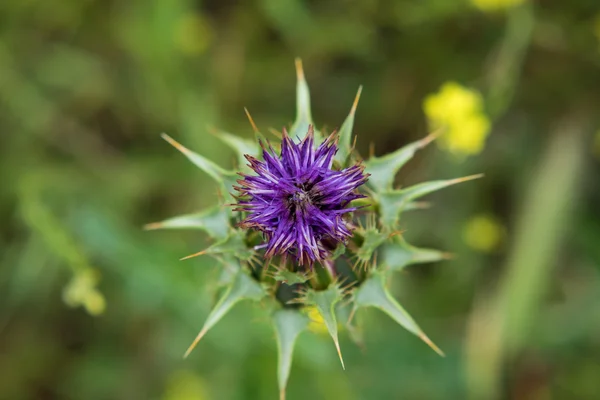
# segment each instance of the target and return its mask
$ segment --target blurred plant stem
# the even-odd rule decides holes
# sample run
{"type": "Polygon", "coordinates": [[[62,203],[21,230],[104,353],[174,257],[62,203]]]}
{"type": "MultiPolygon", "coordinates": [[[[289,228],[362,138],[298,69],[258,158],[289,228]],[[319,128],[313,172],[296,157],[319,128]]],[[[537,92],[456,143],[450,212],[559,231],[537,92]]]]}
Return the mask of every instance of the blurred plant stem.
{"type": "Polygon", "coordinates": [[[505,33],[498,47],[490,59],[488,73],[486,78],[488,87],[487,96],[488,112],[492,119],[497,119],[502,116],[512,101],[520,76],[522,65],[531,40],[535,19],[532,5],[527,2],[523,5],[513,8],[509,13],[505,33]]]}
{"type": "Polygon", "coordinates": [[[60,218],[55,213],[44,199],[44,190],[51,186],[48,173],[31,173],[20,178],[19,201],[24,222],[28,225],[32,232],[40,236],[46,244],[48,250],[70,267],[73,273],[71,281],[65,288],[63,292],[63,299],[70,307],[84,306],[91,315],[98,315],[105,311],[106,302],[103,295],[98,291],[97,286],[99,279],[99,272],[89,264],[88,258],[81,246],[64,225],[60,218]]]}
{"type": "Polygon", "coordinates": [[[559,124],[551,138],[549,145],[525,195],[523,207],[514,230],[513,243],[495,296],[489,298],[484,294],[477,299],[469,322],[466,347],[466,377],[471,399],[491,399],[501,397],[502,365],[522,349],[526,341],[536,339],[528,337],[535,322],[541,299],[552,275],[552,268],[568,225],[573,202],[579,192],[587,121],[571,115],[559,124]]]}

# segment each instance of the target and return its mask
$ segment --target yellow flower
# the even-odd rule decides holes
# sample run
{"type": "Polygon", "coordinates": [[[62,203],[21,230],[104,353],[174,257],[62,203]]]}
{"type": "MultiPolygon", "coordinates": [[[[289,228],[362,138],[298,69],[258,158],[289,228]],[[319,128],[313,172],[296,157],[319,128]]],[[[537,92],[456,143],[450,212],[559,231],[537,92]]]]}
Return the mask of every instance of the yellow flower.
{"type": "Polygon", "coordinates": [[[476,215],[469,220],[464,227],[463,234],[464,241],[471,247],[482,252],[491,252],[497,248],[503,239],[504,233],[504,228],[498,220],[492,216],[488,215],[476,215]]]}
{"type": "Polygon", "coordinates": [[[471,3],[476,7],[482,11],[487,12],[493,12],[498,11],[516,6],[521,4],[525,2],[525,0],[471,0],[471,3]]]}
{"type": "Polygon", "coordinates": [[[175,42],[182,52],[189,55],[198,55],[204,53],[212,40],[212,32],[208,23],[204,17],[200,14],[186,14],[181,19],[175,32],[175,42]]]}
{"type": "Polygon", "coordinates": [[[71,307],[83,306],[90,315],[96,316],[102,314],[106,308],[106,302],[104,296],[96,287],[99,280],[99,275],[97,271],[91,268],[86,268],[75,273],[75,274],[69,283],[65,288],[63,292],[63,301],[71,307]]]}
{"type": "Polygon", "coordinates": [[[463,156],[477,154],[482,151],[491,127],[491,123],[483,111],[483,99],[480,93],[463,87],[455,82],[448,82],[443,85],[438,93],[430,95],[424,100],[423,109],[433,129],[444,128],[439,141],[441,146],[456,155],[463,156]]]}
{"type": "Polygon", "coordinates": [[[188,370],[177,370],[170,374],[167,380],[165,390],[162,396],[162,400],[205,400],[209,399],[204,380],[197,374],[188,370]]]}
{"type": "Polygon", "coordinates": [[[310,320],[309,325],[309,330],[315,333],[322,334],[327,334],[328,330],[326,325],[322,316],[318,310],[316,306],[310,306],[305,309],[305,311],[310,320]]]}
{"type": "Polygon", "coordinates": [[[465,88],[455,82],[447,82],[442,87],[438,94],[429,96],[426,98],[424,107],[426,115],[433,120],[438,120],[447,122],[456,120],[466,113],[471,113],[479,110],[483,101],[480,94],[471,90],[465,88]]]}
{"type": "Polygon", "coordinates": [[[450,128],[446,135],[445,141],[445,145],[450,152],[458,154],[463,154],[467,155],[480,153],[484,149],[485,139],[490,128],[489,120],[484,115],[475,115],[464,119],[461,123],[454,126],[450,125],[450,128]]]}

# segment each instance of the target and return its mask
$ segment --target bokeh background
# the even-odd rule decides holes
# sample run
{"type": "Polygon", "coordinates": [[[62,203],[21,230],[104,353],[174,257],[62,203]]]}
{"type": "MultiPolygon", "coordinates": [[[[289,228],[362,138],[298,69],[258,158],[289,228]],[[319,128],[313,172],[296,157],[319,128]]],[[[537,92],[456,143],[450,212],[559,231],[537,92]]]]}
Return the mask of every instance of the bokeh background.
{"type": "Polygon", "coordinates": [[[254,2],[173,0],[2,0],[0,10],[0,399],[141,399],[186,400],[277,398],[275,341],[264,310],[241,303],[211,331],[187,360],[181,358],[215,301],[216,262],[208,257],[179,262],[180,257],[203,249],[209,241],[197,231],[143,231],[145,223],[199,210],[218,201],[216,185],[159,137],[162,131],[223,166],[233,167],[234,154],[209,132],[212,126],[250,138],[253,133],[242,108],[247,106],[261,130],[278,129],[294,120],[295,86],[294,57],[301,57],[312,93],[313,115],[318,125],[332,130],[343,122],[359,85],[364,85],[355,123],[358,151],[380,155],[420,138],[441,124],[446,128],[438,143],[425,148],[398,177],[398,185],[484,173],[486,178],[452,187],[429,197],[431,208],[410,213],[403,221],[406,236],[415,245],[440,248],[455,255],[450,261],[409,267],[394,279],[393,292],[447,356],[442,358],[378,311],[367,312],[364,348],[341,337],[347,369],[343,372],[329,338],[317,330],[299,337],[287,399],[596,399],[600,397],[600,137],[600,8],[598,0],[515,0],[331,1],[263,0],[254,2]]]}

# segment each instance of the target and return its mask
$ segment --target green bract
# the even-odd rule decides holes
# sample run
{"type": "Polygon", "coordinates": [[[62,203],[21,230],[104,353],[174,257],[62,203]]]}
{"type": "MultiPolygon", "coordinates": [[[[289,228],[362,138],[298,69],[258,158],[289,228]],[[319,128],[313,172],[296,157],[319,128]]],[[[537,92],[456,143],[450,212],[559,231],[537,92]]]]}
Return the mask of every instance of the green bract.
{"type": "MultiPolygon", "coordinates": [[[[409,314],[389,293],[387,286],[394,272],[412,264],[437,261],[447,258],[447,254],[436,250],[417,248],[407,243],[400,233],[400,215],[404,211],[422,207],[418,199],[436,190],[477,177],[427,182],[401,189],[393,188],[395,175],[414,155],[416,151],[432,141],[434,134],[382,157],[373,157],[363,162],[370,177],[364,192],[368,198],[355,201],[360,205],[369,205],[354,212],[350,219],[356,228],[347,246],[340,244],[332,252],[330,258],[308,270],[299,268],[290,260],[277,257],[265,262],[257,246],[260,242],[260,234],[237,226],[243,214],[227,205],[218,205],[196,214],[184,215],[148,225],[147,229],[176,228],[202,229],[215,241],[210,247],[189,257],[205,254],[211,255],[222,264],[223,270],[219,283],[226,286],[224,293],[208,316],[200,332],[185,354],[187,356],[205,334],[237,303],[243,300],[266,301],[272,308],[272,321],[275,331],[279,356],[278,377],[281,398],[285,398],[285,389],[292,363],[293,348],[299,334],[308,329],[309,319],[304,310],[308,306],[318,311],[333,341],[343,366],[343,362],[338,339],[338,326],[345,326],[353,338],[358,330],[353,317],[358,309],[372,307],[380,309],[409,331],[420,338],[439,354],[444,355],[425,334],[409,314]]],[[[226,170],[204,157],[189,150],[168,136],[162,136],[192,162],[216,181],[222,192],[229,195],[226,202],[231,203],[234,199],[231,194],[238,172],[226,170]]],[[[302,138],[313,124],[310,107],[310,95],[301,64],[297,59],[297,115],[289,136],[302,138]]],[[[338,170],[355,164],[359,157],[354,151],[352,133],[355,113],[361,90],[360,87],[350,112],[338,133],[338,150],[333,164],[338,170]]],[[[259,144],[225,132],[216,132],[217,137],[234,150],[241,164],[246,154],[258,157],[261,153],[259,144]]],[[[323,135],[315,129],[315,142],[323,141],[323,135]]],[[[258,137],[263,136],[254,128],[258,137]]]]}

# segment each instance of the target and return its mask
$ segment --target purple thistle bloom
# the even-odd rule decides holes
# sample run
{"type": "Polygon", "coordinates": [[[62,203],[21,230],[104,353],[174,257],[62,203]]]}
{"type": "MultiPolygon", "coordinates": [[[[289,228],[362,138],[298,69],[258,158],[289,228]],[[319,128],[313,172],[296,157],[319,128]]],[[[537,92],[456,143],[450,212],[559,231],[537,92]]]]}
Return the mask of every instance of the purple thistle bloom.
{"type": "Polygon", "coordinates": [[[322,241],[331,241],[345,243],[351,235],[351,229],[342,218],[344,214],[354,211],[358,207],[347,207],[352,200],[365,197],[357,192],[357,188],[367,181],[368,175],[364,173],[364,166],[358,164],[339,171],[331,169],[333,158],[338,149],[336,135],[332,134],[315,149],[313,127],[309,126],[308,135],[299,143],[294,143],[284,128],[280,156],[278,156],[270,144],[266,148],[261,141],[264,162],[246,154],[250,167],[257,175],[253,176],[243,175],[244,179],[237,182],[241,185],[233,187],[240,193],[237,210],[249,213],[239,226],[260,230],[267,241],[265,257],[270,258],[274,256],[292,254],[301,266],[324,260],[329,254],[322,241]]]}

